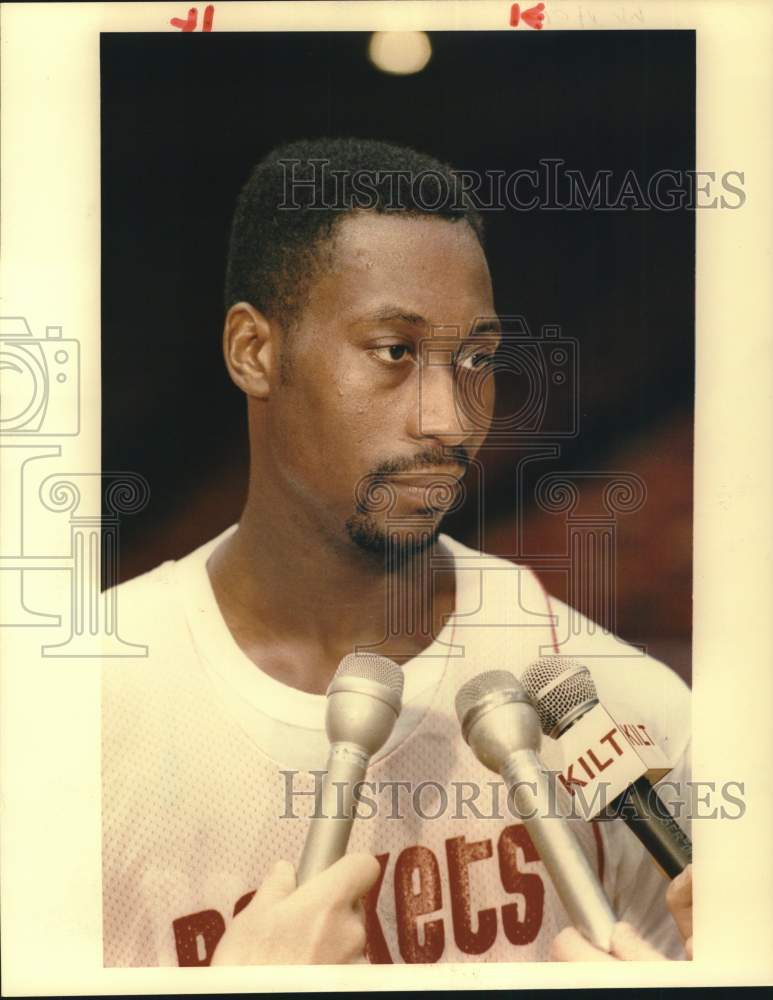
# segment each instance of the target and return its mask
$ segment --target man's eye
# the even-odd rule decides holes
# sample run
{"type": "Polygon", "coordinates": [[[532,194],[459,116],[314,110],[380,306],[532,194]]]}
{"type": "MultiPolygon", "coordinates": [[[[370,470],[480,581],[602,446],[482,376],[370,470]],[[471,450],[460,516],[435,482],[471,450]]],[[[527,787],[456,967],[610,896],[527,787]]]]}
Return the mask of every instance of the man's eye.
{"type": "Polygon", "coordinates": [[[457,367],[468,371],[481,369],[494,363],[496,359],[497,355],[494,350],[471,352],[458,358],[457,363],[457,367]]]}
{"type": "Polygon", "coordinates": [[[410,347],[405,344],[393,344],[375,348],[373,352],[378,359],[389,364],[398,364],[407,360],[411,353],[410,347]]]}

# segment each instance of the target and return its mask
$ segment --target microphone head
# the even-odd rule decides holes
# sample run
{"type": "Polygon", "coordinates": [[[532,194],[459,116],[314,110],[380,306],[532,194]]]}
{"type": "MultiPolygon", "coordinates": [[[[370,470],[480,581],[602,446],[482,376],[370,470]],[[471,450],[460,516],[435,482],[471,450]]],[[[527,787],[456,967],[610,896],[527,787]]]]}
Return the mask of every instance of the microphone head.
{"type": "Polygon", "coordinates": [[[341,660],[328,689],[328,694],[331,686],[347,678],[359,678],[365,681],[379,684],[389,690],[400,704],[404,685],[404,675],[399,665],[389,658],[375,654],[353,654],[346,656],[341,660]]]}
{"type": "Polygon", "coordinates": [[[522,676],[521,680],[538,713],[543,733],[554,738],[558,737],[574,722],[598,703],[597,689],[588,668],[576,660],[566,657],[542,657],[529,666],[522,676]]]}
{"type": "Polygon", "coordinates": [[[467,681],[457,693],[455,705],[463,736],[477,757],[487,767],[498,774],[505,759],[518,750],[539,748],[540,737],[536,713],[521,683],[509,671],[493,670],[478,675],[467,681]]]}
{"type": "Polygon", "coordinates": [[[342,659],[327,689],[326,730],[331,743],[338,742],[354,743],[371,755],[385,743],[401,710],[404,679],[402,669],[393,661],[377,654],[350,654],[342,659]]]}
{"type": "Polygon", "coordinates": [[[484,706],[490,703],[499,704],[505,701],[527,701],[526,694],[521,684],[511,672],[503,670],[490,670],[477,675],[466,682],[457,693],[455,701],[456,714],[464,731],[466,721],[472,710],[479,706],[484,706]]]}

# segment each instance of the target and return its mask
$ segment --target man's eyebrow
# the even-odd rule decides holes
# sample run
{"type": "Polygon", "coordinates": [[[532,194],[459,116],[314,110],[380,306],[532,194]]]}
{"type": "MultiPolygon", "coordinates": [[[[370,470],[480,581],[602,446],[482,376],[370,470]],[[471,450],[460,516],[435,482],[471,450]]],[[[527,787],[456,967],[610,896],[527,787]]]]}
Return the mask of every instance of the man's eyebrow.
{"type": "MultiPolygon", "coordinates": [[[[413,326],[431,328],[431,324],[424,316],[398,306],[390,305],[385,305],[361,317],[356,321],[357,323],[398,321],[413,326]]],[[[502,330],[500,321],[497,316],[476,319],[471,325],[469,332],[469,336],[497,334],[501,334],[502,330]]]]}
{"type": "Polygon", "coordinates": [[[502,328],[500,320],[496,317],[486,317],[474,321],[471,328],[470,336],[496,334],[502,334],[502,328]]]}
{"type": "Polygon", "coordinates": [[[429,321],[424,317],[418,314],[395,305],[384,305],[375,310],[360,317],[357,321],[358,323],[371,322],[379,322],[398,321],[409,325],[420,326],[429,326],[429,321]]]}

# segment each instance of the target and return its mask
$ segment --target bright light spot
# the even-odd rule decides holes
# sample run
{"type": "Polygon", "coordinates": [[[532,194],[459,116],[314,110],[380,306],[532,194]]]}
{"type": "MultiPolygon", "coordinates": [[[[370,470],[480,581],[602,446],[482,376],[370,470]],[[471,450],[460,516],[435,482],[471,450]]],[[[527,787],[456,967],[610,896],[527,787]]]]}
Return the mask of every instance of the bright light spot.
{"type": "Polygon", "coordinates": [[[398,75],[406,75],[419,72],[427,65],[432,53],[430,42],[426,32],[375,32],[371,38],[369,46],[369,56],[373,64],[379,69],[385,72],[398,75]]]}

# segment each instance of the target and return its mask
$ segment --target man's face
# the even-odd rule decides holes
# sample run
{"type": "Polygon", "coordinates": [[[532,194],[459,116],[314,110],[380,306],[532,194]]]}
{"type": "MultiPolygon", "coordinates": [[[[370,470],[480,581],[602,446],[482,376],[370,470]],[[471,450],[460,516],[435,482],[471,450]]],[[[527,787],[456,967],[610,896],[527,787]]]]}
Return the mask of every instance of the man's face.
{"type": "Polygon", "coordinates": [[[493,414],[494,394],[490,366],[497,336],[491,322],[495,314],[490,276],[481,246],[468,223],[362,212],[349,215],[335,227],[331,255],[312,284],[304,312],[282,346],[289,362],[284,379],[275,379],[266,415],[272,463],[285,488],[302,504],[312,526],[336,541],[372,552],[385,552],[387,538],[401,550],[420,549],[434,541],[443,515],[453,502],[454,486],[478,448],[493,414]],[[459,401],[471,389],[476,401],[471,415],[465,416],[459,401]],[[428,340],[439,348],[427,353],[428,340]]]}

